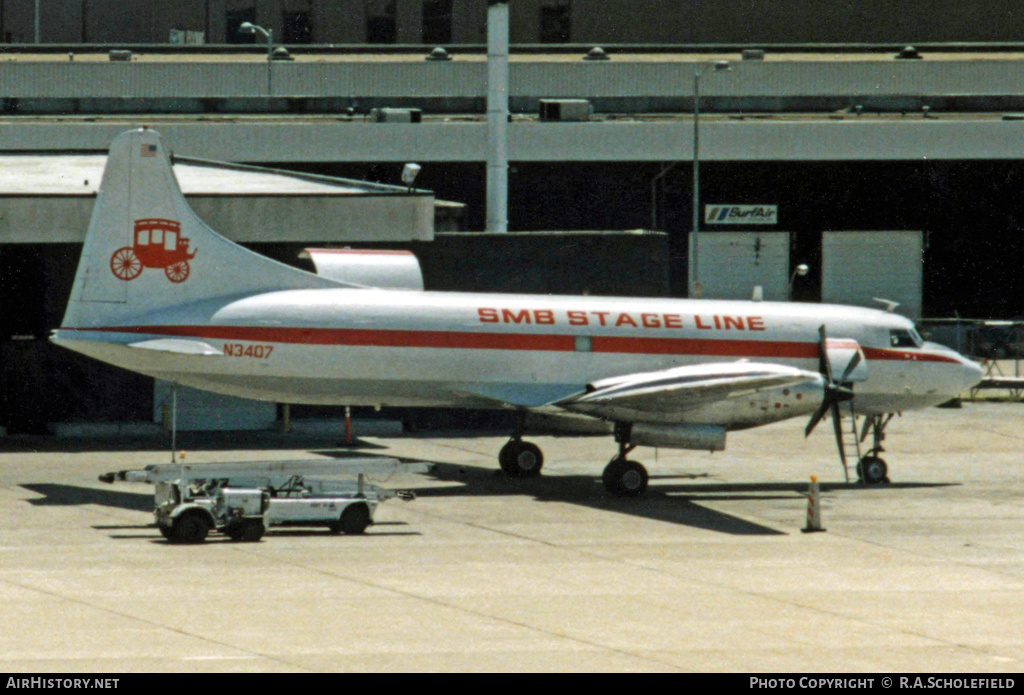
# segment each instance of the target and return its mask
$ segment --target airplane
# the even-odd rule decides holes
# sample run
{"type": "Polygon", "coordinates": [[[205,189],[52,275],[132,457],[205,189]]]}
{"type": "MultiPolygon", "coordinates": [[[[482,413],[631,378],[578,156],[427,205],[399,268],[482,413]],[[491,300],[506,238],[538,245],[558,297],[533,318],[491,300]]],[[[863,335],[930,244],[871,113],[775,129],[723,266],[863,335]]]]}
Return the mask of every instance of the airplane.
{"type": "Polygon", "coordinates": [[[865,417],[861,440],[873,433],[875,446],[856,465],[862,483],[887,483],[887,465],[878,455],[886,426],[896,413],[936,405],[953,398],[979,381],[982,368],[947,347],[923,341],[908,318],[880,310],[836,305],[695,299],[461,293],[424,290],[417,260],[408,252],[309,248],[317,273],[279,263],[238,246],[210,229],[184,200],[159,133],[145,127],[121,134],[112,143],[65,315],[51,338],[54,343],[105,362],[166,381],[230,395],[286,403],[423,407],[505,408],[519,413],[514,431],[498,455],[499,467],[512,478],[539,476],[544,460],[540,448],[522,438],[527,413],[535,411],[582,415],[613,422],[618,452],[603,471],[604,488],[615,497],[643,495],[650,478],[645,467],[627,456],[638,445],[718,451],[724,449],[727,432],[809,415],[805,435],[830,414],[845,467],[840,405],[865,417]]]}

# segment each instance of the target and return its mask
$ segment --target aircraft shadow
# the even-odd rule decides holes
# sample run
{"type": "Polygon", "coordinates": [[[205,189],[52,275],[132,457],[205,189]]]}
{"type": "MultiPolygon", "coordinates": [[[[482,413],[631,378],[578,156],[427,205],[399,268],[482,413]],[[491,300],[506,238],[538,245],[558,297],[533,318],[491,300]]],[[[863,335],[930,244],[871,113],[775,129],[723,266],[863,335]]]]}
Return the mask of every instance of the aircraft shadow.
{"type": "Polygon", "coordinates": [[[441,481],[454,481],[462,483],[460,487],[422,488],[414,490],[419,497],[452,497],[482,495],[531,495],[539,502],[558,502],[574,504],[605,511],[683,525],[698,529],[734,535],[786,535],[784,532],[701,505],[692,498],[671,495],[676,486],[658,485],[650,487],[644,497],[636,499],[615,498],[606,493],[599,478],[591,476],[554,476],[531,479],[513,479],[496,470],[433,462],[426,462],[433,464],[429,476],[441,481]]]}
{"type": "MultiPolygon", "coordinates": [[[[680,482],[680,476],[650,476],[650,485],[644,497],[637,499],[614,498],[606,493],[599,478],[592,476],[554,476],[531,479],[512,479],[499,470],[427,461],[431,468],[427,475],[437,480],[463,483],[460,487],[428,488],[414,489],[417,495],[424,498],[431,497],[487,495],[530,495],[540,502],[564,502],[607,511],[689,526],[694,528],[733,535],[787,535],[781,531],[704,506],[699,502],[732,501],[762,501],[803,499],[808,489],[807,482],[749,483],[680,482]]],[[[821,492],[846,491],[897,491],[907,489],[950,486],[956,483],[905,482],[867,488],[859,483],[820,483],[821,492]]],[[[691,479],[708,478],[707,473],[684,476],[691,479]]],[[[414,460],[399,459],[407,463],[414,460]]]]}
{"type": "MultiPolygon", "coordinates": [[[[720,483],[691,481],[708,478],[705,473],[686,476],[651,476],[647,493],[640,499],[621,499],[608,495],[598,477],[585,475],[544,476],[532,479],[514,479],[495,469],[408,458],[398,458],[401,463],[425,463],[431,467],[425,476],[436,481],[457,482],[457,486],[412,488],[419,497],[428,498],[490,496],[532,496],[537,502],[558,502],[574,504],[605,511],[683,525],[698,529],[733,535],[786,535],[785,532],[709,508],[700,502],[789,500],[807,494],[807,482],[720,483]]],[[[139,493],[60,484],[37,483],[20,486],[44,497],[27,501],[34,506],[71,506],[91,504],[134,511],[152,512],[153,495],[151,490],[139,493]]],[[[865,487],[857,483],[820,483],[822,492],[893,491],[951,486],[955,483],[899,482],[882,486],[865,487]]],[[[270,529],[272,535],[303,536],[323,535],[322,529],[270,529]]],[[[147,528],[143,526],[95,526],[100,530],[125,530],[147,528]]],[[[372,535],[421,535],[416,532],[381,531],[372,535]]],[[[340,460],[352,455],[344,451],[325,451],[315,452],[324,455],[335,453],[340,460]]],[[[360,454],[364,457],[394,458],[381,454],[360,454]]],[[[126,540],[140,536],[115,536],[126,540]]]]}
{"type": "Polygon", "coordinates": [[[42,498],[28,500],[29,504],[36,506],[74,506],[90,504],[136,511],[152,512],[154,508],[154,499],[152,491],[145,493],[126,492],[117,490],[107,490],[70,485],[41,483],[43,484],[22,484],[23,488],[42,495],[42,498]]]}

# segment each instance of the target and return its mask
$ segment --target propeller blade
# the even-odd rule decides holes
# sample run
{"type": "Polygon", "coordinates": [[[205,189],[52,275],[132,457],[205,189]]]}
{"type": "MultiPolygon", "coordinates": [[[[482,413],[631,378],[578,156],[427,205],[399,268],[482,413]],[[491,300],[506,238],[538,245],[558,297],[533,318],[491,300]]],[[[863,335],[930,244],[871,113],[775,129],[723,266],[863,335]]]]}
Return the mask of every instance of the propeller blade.
{"type": "Polygon", "coordinates": [[[827,337],[825,325],[823,323],[819,328],[819,371],[826,379],[828,384],[833,384],[833,378],[831,365],[827,351],[827,337]]]}
{"type": "Polygon", "coordinates": [[[837,385],[832,387],[826,397],[833,403],[839,403],[852,400],[854,396],[852,389],[844,386],[837,385]]]}
{"type": "Polygon", "coordinates": [[[847,365],[840,382],[836,382],[833,377],[832,369],[827,350],[827,332],[824,324],[819,327],[819,369],[825,380],[823,398],[822,403],[812,416],[805,429],[805,437],[809,436],[828,411],[832,412],[837,439],[841,455],[845,458],[842,445],[841,432],[841,425],[838,404],[844,402],[852,400],[854,396],[852,389],[842,385],[859,364],[861,359],[861,352],[856,352],[847,365]]]}
{"type": "Polygon", "coordinates": [[[842,424],[839,409],[838,401],[834,401],[831,405],[831,412],[836,441],[842,463],[845,468],[846,462],[845,448],[843,442],[842,424]]]}
{"type": "Polygon", "coordinates": [[[808,437],[822,419],[828,410],[830,406],[829,402],[827,400],[823,400],[822,404],[814,414],[805,429],[805,437],[808,437]]]}
{"type": "Polygon", "coordinates": [[[849,378],[849,377],[859,364],[861,360],[861,353],[857,350],[854,354],[843,373],[839,383],[847,383],[849,378]]]}

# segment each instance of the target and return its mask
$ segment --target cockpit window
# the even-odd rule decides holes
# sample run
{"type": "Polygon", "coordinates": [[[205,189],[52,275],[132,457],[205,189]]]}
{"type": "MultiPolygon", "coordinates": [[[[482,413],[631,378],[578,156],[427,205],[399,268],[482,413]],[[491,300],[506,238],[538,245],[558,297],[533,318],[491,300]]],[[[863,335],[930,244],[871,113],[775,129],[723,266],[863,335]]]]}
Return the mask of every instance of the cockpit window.
{"type": "Polygon", "coordinates": [[[923,341],[919,334],[913,329],[895,329],[890,331],[890,342],[892,347],[907,348],[916,348],[922,346],[923,341]]]}

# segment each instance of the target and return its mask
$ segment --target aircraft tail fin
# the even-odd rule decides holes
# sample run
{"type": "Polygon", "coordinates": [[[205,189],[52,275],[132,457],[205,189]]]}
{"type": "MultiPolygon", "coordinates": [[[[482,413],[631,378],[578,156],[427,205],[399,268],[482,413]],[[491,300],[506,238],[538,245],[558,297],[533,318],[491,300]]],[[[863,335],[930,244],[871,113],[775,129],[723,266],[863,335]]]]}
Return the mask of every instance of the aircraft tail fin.
{"type": "Polygon", "coordinates": [[[63,323],[62,328],[91,328],[121,325],[133,317],[218,297],[279,290],[347,286],[280,263],[250,251],[217,234],[196,215],[186,201],[177,182],[165,146],[157,132],[144,128],[120,134],[112,143],[63,323]]]}

